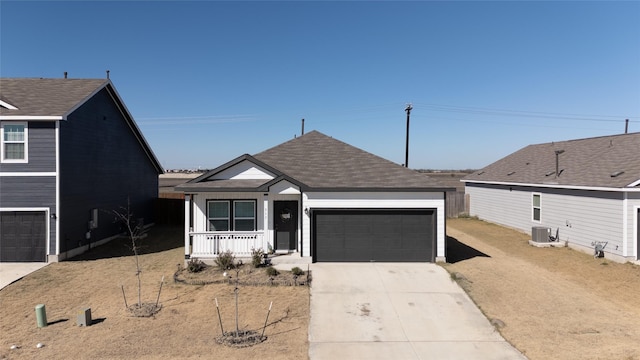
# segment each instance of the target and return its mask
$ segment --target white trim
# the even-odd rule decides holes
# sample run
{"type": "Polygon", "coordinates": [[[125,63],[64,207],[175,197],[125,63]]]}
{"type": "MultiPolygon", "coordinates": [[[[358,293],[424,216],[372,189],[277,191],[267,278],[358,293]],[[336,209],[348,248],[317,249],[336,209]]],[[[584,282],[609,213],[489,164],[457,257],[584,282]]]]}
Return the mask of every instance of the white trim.
{"type": "Polygon", "coordinates": [[[17,212],[41,212],[39,211],[45,212],[46,237],[45,246],[45,262],[48,262],[50,245],[50,209],[47,207],[24,207],[20,208],[12,207],[0,207],[0,212],[6,212],[10,211],[17,212]]]}
{"type": "Polygon", "coordinates": [[[531,195],[531,221],[537,223],[542,223],[542,194],[538,192],[532,192],[531,195]],[[533,200],[536,195],[538,196],[540,201],[540,205],[538,206],[540,218],[537,221],[534,216],[535,212],[534,211],[536,207],[533,200]]]}
{"type": "Polygon", "coordinates": [[[4,121],[5,120],[37,121],[43,121],[62,120],[66,120],[66,117],[60,116],[42,116],[20,115],[0,115],[0,120],[4,121]]]}
{"type": "Polygon", "coordinates": [[[640,179],[626,186],[629,187],[635,187],[639,185],[640,185],[640,179]]]}
{"type": "Polygon", "coordinates": [[[464,180],[460,180],[466,184],[467,183],[485,184],[514,186],[529,187],[553,188],[564,189],[584,190],[597,191],[620,192],[640,192],[640,188],[617,188],[601,187],[581,186],[571,185],[549,184],[521,183],[506,182],[488,181],[464,180]]]}
{"type": "Polygon", "coordinates": [[[57,172],[0,172],[0,177],[42,177],[57,176],[57,172]]]}
{"type": "Polygon", "coordinates": [[[189,226],[190,222],[191,204],[191,195],[185,193],[184,200],[184,238],[185,258],[191,255],[190,240],[190,232],[194,230],[189,226]]]}
{"type": "Polygon", "coordinates": [[[628,241],[628,227],[627,229],[628,223],[628,194],[624,192],[622,203],[622,240],[622,255],[626,257],[628,253],[627,249],[628,241]]]}
{"type": "Polygon", "coordinates": [[[29,134],[28,127],[29,129],[28,122],[24,121],[18,122],[0,122],[0,163],[5,163],[9,164],[18,163],[28,163],[29,134]],[[20,159],[5,159],[5,150],[4,129],[5,125],[20,125],[24,127],[23,141],[12,141],[9,143],[24,143],[24,158],[20,159]]]}
{"type": "Polygon", "coordinates": [[[635,205],[634,208],[634,230],[633,228],[634,255],[636,260],[639,260],[639,255],[640,255],[638,247],[638,236],[640,232],[640,225],[638,222],[638,213],[640,210],[640,205],[635,205]]]}
{"type": "Polygon", "coordinates": [[[19,110],[18,108],[4,101],[0,100],[0,106],[1,106],[7,109],[12,110],[19,110]]]}
{"type": "Polygon", "coordinates": [[[59,222],[61,205],[60,202],[60,177],[56,175],[60,173],[60,121],[55,121],[55,162],[56,170],[54,176],[56,176],[55,185],[55,203],[56,201],[55,209],[55,221],[56,225],[55,234],[56,248],[55,252],[58,256],[60,253],[60,229],[59,222]]]}

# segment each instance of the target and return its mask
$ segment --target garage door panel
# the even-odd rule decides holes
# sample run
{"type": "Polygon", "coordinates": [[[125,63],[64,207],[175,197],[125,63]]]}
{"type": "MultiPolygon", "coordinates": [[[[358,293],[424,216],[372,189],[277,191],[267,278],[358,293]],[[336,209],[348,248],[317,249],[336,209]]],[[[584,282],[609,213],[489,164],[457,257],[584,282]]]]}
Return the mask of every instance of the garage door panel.
{"type": "Polygon", "coordinates": [[[46,261],[46,213],[41,211],[6,211],[0,213],[0,261],[5,262],[19,262],[46,261]]]}
{"type": "Polygon", "coordinates": [[[391,262],[412,261],[434,261],[435,226],[433,222],[435,210],[398,210],[380,209],[378,210],[340,210],[318,211],[314,213],[313,231],[314,235],[314,257],[316,261],[387,261],[391,262]]]}

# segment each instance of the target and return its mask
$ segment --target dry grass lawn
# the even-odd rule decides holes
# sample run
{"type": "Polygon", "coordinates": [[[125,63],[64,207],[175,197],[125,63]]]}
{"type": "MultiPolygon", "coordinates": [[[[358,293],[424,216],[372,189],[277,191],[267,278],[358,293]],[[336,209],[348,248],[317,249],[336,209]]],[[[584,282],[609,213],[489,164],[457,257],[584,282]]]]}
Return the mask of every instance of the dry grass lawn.
{"type": "Polygon", "coordinates": [[[451,272],[463,277],[459,282],[489,319],[499,319],[506,324],[500,331],[505,338],[531,359],[640,359],[640,265],[617,263],[567,248],[538,248],[528,245],[529,235],[477,220],[467,219],[452,219],[447,222],[448,241],[447,258],[450,263],[444,266],[451,272]]]}
{"type": "MultiPolygon", "coordinates": [[[[152,318],[134,318],[125,309],[121,289],[123,284],[130,304],[136,301],[136,283],[134,259],[123,240],[117,240],[72,261],[51,264],[0,291],[0,359],[170,359],[215,358],[306,359],[308,355],[309,290],[306,286],[240,286],[240,330],[262,330],[270,300],[274,302],[266,331],[267,340],[252,347],[237,349],[218,344],[215,339],[220,333],[214,299],[219,298],[225,332],[235,329],[233,287],[227,284],[191,285],[174,283],[172,277],[184,257],[180,229],[156,227],[143,243],[146,247],[140,259],[143,269],[143,302],[155,302],[160,279],[165,275],[165,284],[160,297],[161,311],[152,318]],[[84,306],[91,307],[94,324],[85,328],[76,326],[77,311],[84,306]],[[37,328],[34,306],[41,303],[46,305],[49,327],[37,328]],[[36,343],[44,343],[44,348],[35,348],[36,343]],[[21,347],[11,350],[13,344],[21,347]]],[[[489,319],[499,319],[506,325],[499,330],[505,338],[531,359],[640,359],[640,267],[632,264],[619,264],[565,248],[535,248],[527,245],[528,235],[477,220],[451,218],[448,222],[447,269],[458,276],[458,280],[489,319]]]]}
{"type": "Polygon", "coordinates": [[[234,287],[226,284],[188,285],[173,282],[173,276],[184,257],[181,229],[156,227],[142,243],[145,247],[140,258],[142,269],[142,302],[155,303],[161,278],[165,275],[165,283],[160,296],[161,311],[151,318],[133,318],[125,308],[121,286],[125,288],[129,305],[137,301],[135,267],[134,259],[124,240],[117,240],[71,261],[51,264],[0,291],[0,358],[5,359],[187,359],[191,358],[308,359],[309,288],[305,286],[241,286],[239,294],[239,326],[241,330],[262,330],[269,305],[273,300],[273,306],[265,333],[266,341],[251,347],[238,349],[216,343],[215,338],[221,333],[214,299],[218,298],[225,332],[235,330],[235,312],[234,287]],[[90,307],[94,323],[88,327],[76,326],[77,311],[84,306],[90,307]],[[35,306],[40,303],[45,304],[49,326],[41,328],[36,327],[35,306]],[[18,345],[20,349],[10,350],[11,345],[18,345]],[[43,348],[35,348],[38,343],[44,344],[43,348]]]}

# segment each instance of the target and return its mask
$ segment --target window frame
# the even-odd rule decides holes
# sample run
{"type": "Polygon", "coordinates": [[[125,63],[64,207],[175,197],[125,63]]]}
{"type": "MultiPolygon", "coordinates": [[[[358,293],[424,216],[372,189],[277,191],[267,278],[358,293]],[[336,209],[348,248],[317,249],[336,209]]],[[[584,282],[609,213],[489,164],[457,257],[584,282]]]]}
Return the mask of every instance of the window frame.
{"type": "Polygon", "coordinates": [[[207,231],[231,231],[231,201],[227,200],[207,200],[207,231]],[[210,203],[226,203],[227,207],[227,217],[223,218],[224,217],[211,217],[210,212],[210,203]],[[227,220],[227,230],[211,230],[211,220],[227,220]]]}
{"type": "Polygon", "coordinates": [[[2,121],[0,124],[0,163],[28,163],[28,122],[20,121],[2,121]],[[24,127],[24,131],[23,140],[19,141],[11,140],[9,141],[5,140],[5,125],[16,125],[24,127]],[[23,158],[19,159],[6,159],[6,150],[5,148],[7,144],[24,144],[23,158]]]}
{"type": "Polygon", "coordinates": [[[542,198],[541,193],[532,193],[531,202],[532,213],[531,217],[532,221],[537,223],[541,223],[542,213],[542,198]],[[538,205],[535,205],[536,200],[535,202],[536,196],[538,199],[538,205]],[[536,208],[538,211],[538,219],[536,219],[536,208]]]}
{"type": "Polygon", "coordinates": [[[220,232],[225,231],[229,232],[240,231],[257,231],[257,199],[207,199],[206,204],[207,231],[214,232],[220,232]],[[210,209],[209,204],[213,202],[223,202],[227,204],[228,213],[228,217],[224,218],[212,218],[209,211],[210,209]],[[236,203],[253,203],[253,217],[246,217],[236,216],[236,203]],[[236,220],[249,220],[249,219],[253,220],[253,230],[236,230],[236,220]],[[211,230],[211,220],[228,220],[228,230],[211,230]]]}

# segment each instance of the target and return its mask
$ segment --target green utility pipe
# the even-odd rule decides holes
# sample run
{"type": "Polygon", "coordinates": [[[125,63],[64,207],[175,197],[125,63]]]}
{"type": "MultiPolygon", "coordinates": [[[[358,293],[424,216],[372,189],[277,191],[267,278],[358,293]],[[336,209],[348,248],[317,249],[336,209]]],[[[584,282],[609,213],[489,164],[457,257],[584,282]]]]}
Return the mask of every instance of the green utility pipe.
{"type": "Polygon", "coordinates": [[[43,304],[38,304],[35,308],[37,322],[37,326],[40,328],[45,327],[48,325],[46,316],[46,312],[45,305],[43,304]]]}

